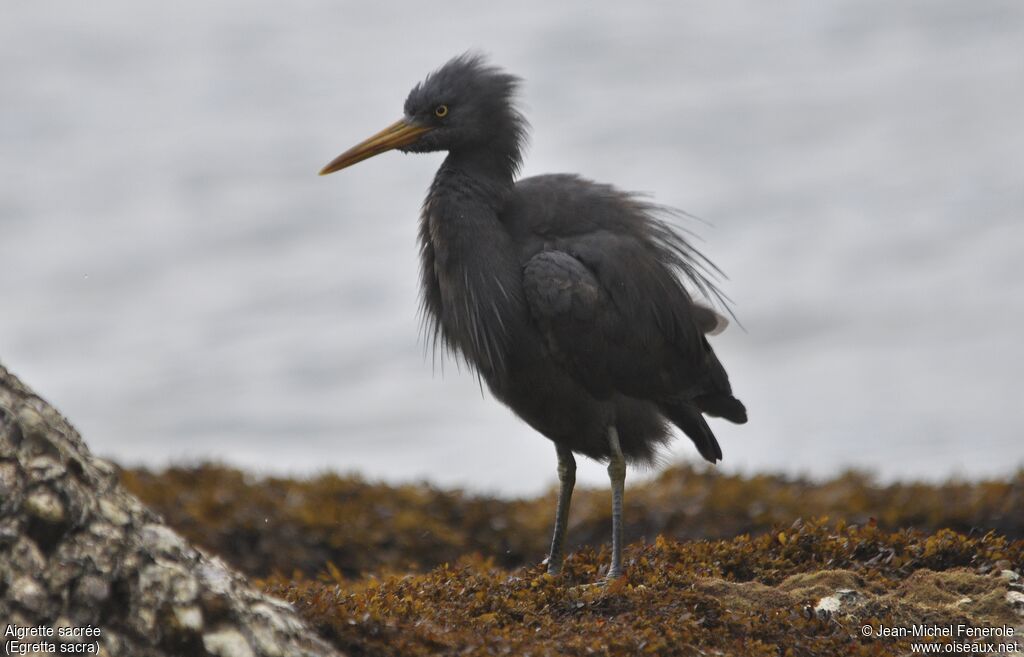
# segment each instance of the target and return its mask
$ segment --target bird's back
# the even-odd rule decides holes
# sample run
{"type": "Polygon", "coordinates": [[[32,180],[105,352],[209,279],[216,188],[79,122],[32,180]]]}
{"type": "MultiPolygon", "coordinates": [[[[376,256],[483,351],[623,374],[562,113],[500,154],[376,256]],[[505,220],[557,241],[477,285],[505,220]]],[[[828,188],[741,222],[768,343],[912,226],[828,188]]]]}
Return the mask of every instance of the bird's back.
{"type": "Polygon", "coordinates": [[[747,418],[742,404],[733,397],[727,374],[704,335],[717,326],[716,313],[694,302],[687,285],[713,298],[719,293],[707,276],[718,270],[660,217],[658,208],[627,193],[571,175],[544,175],[520,180],[500,218],[518,249],[523,268],[523,289],[532,321],[553,359],[596,399],[609,399],[617,395],[650,401],[692,437],[709,460],[722,457],[716,442],[700,416],[702,411],[742,422],[747,418]]]}
{"type": "MultiPolygon", "coordinates": [[[[596,325],[575,327],[574,337],[578,340],[592,339],[590,362],[601,370],[601,353],[609,371],[620,370],[621,377],[608,384],[622,392],[656,396],[661,384],[651,380],[656,373],[668,376],[666,394],[685,392],[684,388],[727,386],[720,364],[706,359],[707,308],[695,303],[684,282],[713,297],[719,294],[708,276],[713,267],[658,215],[659,208],[610,186],[594,183],[576,176],[555,174],[526,178],[517,183],[512,197],[499,217],[518,248],[523,268],[546,269],[536,273],[541,282],[558,278],[557,270],[578,269],[563,275],[585,277],[602,299],[575,299],[576,312],[594,311],[596,325]],[[631,369],[637,381],[626,375],[631,369]],[[615,359],[626,361],[616,366],[615,359]]],[[[527,276],[523,280],[528,285],[538,283],[527,276]]],[[[571,281],[561,281],[561,289],[571,281]]]]}

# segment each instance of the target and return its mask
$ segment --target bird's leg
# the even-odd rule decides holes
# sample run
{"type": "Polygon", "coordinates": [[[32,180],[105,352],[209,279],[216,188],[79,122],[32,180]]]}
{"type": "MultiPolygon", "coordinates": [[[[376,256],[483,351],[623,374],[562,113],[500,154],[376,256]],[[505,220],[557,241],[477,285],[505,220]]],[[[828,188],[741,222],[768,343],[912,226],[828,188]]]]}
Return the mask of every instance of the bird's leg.
{"type": "Polygon", "coordinates": [[[613,425],[609,430],[609,443],[611,451],[611,456],[607,470],[610,478],[612,493],[612,559],[607,577],[609,581],[616,579],[622,575],[623,525],[622,513],[626,465],[619,441],[619,437],[616,429],[613,425]]]}
{"type": "Polygon", "coordinates": [[[575,482],[576,464],[574,457],[570,449],[557,445],[558,463],[558,475],[560,484],[555,517],[555,523],[550,551],[547,562],[547,573],[555,576],[561,572],[568,524],[568,516],[571,498],[575,482]]]}

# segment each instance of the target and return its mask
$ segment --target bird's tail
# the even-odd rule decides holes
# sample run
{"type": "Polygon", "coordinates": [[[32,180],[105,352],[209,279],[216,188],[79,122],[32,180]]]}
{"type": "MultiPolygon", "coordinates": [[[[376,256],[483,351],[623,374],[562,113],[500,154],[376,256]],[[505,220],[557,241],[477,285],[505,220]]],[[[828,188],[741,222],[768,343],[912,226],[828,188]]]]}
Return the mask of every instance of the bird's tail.
{"type": "Polygon", "coordinates": [[[720,392],[701,395],[695,398],[693,402],[701,412],[713,417],[720,417],[737,424],[743,424],[747,422],[747,411],[742,402],[730,394],[720,392]]]}
{"type": "Polygon", "coordinates": [[[713,464],[722,458],[722,452],[717,440],[703,417],[700,409],[690,403],[664,404],[662,410],[671,422],[684,432],[695,444],[702,457],[713,464]]]}

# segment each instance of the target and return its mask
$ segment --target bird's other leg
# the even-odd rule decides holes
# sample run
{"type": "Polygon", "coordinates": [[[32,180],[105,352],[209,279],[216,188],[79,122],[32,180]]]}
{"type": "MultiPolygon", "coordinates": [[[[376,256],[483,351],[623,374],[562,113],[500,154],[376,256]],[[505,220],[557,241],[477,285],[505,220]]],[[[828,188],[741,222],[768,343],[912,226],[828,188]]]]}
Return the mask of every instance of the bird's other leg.
{"type": "Polygon", "coordinates": [[[619,441],[619,437],[616,428],[613,426],[609,428],[608,437],[611,455],[607,469],[611,483],[612,495],[612,560],[607,576],[609,581],[619,578],[623,574],[622,563],[623,537],[623,522],[622,513],[626,464],[619,441]]]}
{"type": "Polygon", "coordinates": [[[558,464],[558,475],[560,484],[555,517],[555,522],[551,546],[547,562],[547,573],[555,576],[561,572],[568,524],[568,516],[571,498],[575,483],[576,463],[571,450],[561,446],[557,446],[558,464]]]}

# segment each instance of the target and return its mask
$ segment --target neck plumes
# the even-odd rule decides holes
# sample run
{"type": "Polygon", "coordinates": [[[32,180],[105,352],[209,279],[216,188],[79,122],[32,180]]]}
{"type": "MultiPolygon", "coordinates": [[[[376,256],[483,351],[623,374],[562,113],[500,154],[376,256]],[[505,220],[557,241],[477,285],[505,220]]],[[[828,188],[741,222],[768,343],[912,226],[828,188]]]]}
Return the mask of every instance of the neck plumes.
{"type": "Polygon", "coordinates": [[[422,305],[427,331],[432,334],[434,344],[440,343],[462,357],[490,382],[506,367],[509,329],[522,313],[518,256],[511,238],[499,218],[513,190],[514,160],[495,155],[495,151],[452,151],[438,171],[424,205],[421,224],[422,305]]]}

